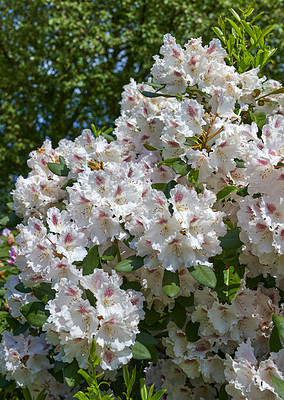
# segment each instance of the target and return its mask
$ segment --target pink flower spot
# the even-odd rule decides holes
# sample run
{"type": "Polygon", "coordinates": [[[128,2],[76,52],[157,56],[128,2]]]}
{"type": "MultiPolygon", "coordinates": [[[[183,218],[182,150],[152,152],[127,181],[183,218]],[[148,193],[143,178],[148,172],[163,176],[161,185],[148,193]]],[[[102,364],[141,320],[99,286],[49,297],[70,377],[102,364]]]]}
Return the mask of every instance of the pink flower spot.
{"type": "Polygon", "coordinates": [[[263,165],[263,166],[268,164],[268,161],[260,159],[257,159],[257,161],[259,165],[263,165]]]}
{"type": "Polygon", "coordinates": [[[283,239],[284,237],[284,230],[282,230],[280,234],[281,239],[283,239]]]}
{"type": "Polygon", "coordinates": [[[111,297],[114,293],[114,291],[112,287],[108,287],[104,292],[104,296],[107,297],[111,297]]]}
{"type": "Polygon", "coordinates": [[[47,163],[44,159],[41,159],[41,163],[44,165],[48,164],[47,163]]]}
{"type": "Polygon", "coordinates": [[[168,222],[169,221],[165,218],[160,218],[160,221],[159,219],[158,224],[163,225],[163,224],[167,224],[168,222]]]}
{"type": "Polygon", "coordinates": [[[84,305],[80,305],[78,309],[76,310],[80,313],[85,314],[89,314],[90,312],[91,311],[87,309],[84,305]]]}
{"type": "Polygon", "coordinates": [[[128,100],[131,102],[134,102],[135,100],[136,99],[132,96],[128,96],[128,100]]]}
{"type": "Polygon", "coordinates": [[[33,193],[36,193],[37,192],[35,188],[33,186],[32,189],[31,189],[33,193]]]}
{"type": "Polygon", "coordinates": [[[188,115],[192,118],[196,118],[198,115],[198,110],[195,108],[189,105],[188,104],[187,111],[188,115]]]}
{"type": "Polygon", "coordinates": [[[216,45],[214,44],[207,50],[207,54],[212,54],[216,49],[216,45]]]}
{"type": "Polygon", "coordinates": [[[73,158],[74,156],[74,160],[79,161],[83,160],[81,159],[83,158],[77,155],[78,154],[74,154],[73,158]]]}
{"type": "Polygon", "coordinates": [[[136,223],[141,226],[143,226],[143,223],[140,221],[136,219],[136,223]]]}
{"type": "Polygon", "coordinates": [[[178,77],[182,77],[182,73],[176,70],[174,70],[174,75],[178,77]]]}
{"type": "Polygon", "coordinates": [[[180,56],[180,52],[176,49],[173,48],[172,51],[172,55],[171,56],[175,58],[181,57],[180,56]]]}
{"type": "Polygon", "coordinates": [[[127,121],[126,120],[126,125],[129,127],[134,127],[134,125],[127,121]]]}
{"type": "Polygon", "coordinates": [[[53,214],[52,217],[52,222],[55,226],[58,225],[58,218],[56,214],[53,214]]]}
{"type": "Polygon", "coordinates": [[[192,56],[188,62],[188,64],[187,62],[188,66],[194,66],[196,64],[197,60],[192,56]]]}
{"type": "Polygon", "coordinates": [[[280,127],[280,121],[278,118],[275,123],[275,127],[276,129],[280,127]]]}
{"type": "Polygon", "coordinates": [[[36,231],[37,230],[39,232],[41,232],[41,227],[38,223],[34,223],[34,227],[36,231]]]}
{"type": "Polygon", "coordinates": [[[66,244],[70,244],[74,239],[70,233],[67,233],[67,234],[64,239],[64,243],[66,244]]]}
{"type": "Polygon", "coordinates": [[[130,162],[132,158],[131,154],[130,156],[127,157],[122,161],[126,162],[130,162]]]}
{"type": "Polygon", "coordinates": [[[117,196],[121,195],[122,191],[122,189],[118,184],[115,194],[115,196],[117,196]]]}
{"type": "Polygon", "coordinates": [[[83,196],[80,196],[80,200],[79,204],[85,204],[90,202],[88,199],[83,196]]]}
{"type": "Polygon", "coordinates": [[[130,300],[132,305],[136,306],[135,305],[139,302],[139,300],[137,297],[136,299],[132,299],[130,300]]]}
{"type": "Polygon", "coordinates": [[[133,170],[131,167],[128,172],[127,177],[130,178],[133,174],[133,170]]]}
{"type": "Polygon", "coordinates": [[[170,120],[171,125],[176,128],[177,127],[180,125],[176,122],[172,120],[170,120]]]}
{"type": "Polygon", "coordinates": [[[150,136],[148,135],[143,135],[140,141],[140,142],[144,142],[144,141],[149,139],[150,136]]]}
{"type": "Polygon", "coordinates": [[[86,135],[86,140],[88,144],[91,144],[92,142],[91,138],[89,134],[86,135]]]}
{"type": "Polygon", "coordinates": [[[173,148],[175,148],[179,147],[179,143],[178,143],[174,141],[167,141],[169,140],[166,141],[169,146],[173,148]]]}
{"type": "Polygon", "coordinates": [[[98,176],[95,177],[95,181],[98,186],[99,186],[105,183],[105,179],[102,177],[98,175],[98,176]]]}
{"type": "Polygon", "coordinates": [[[37,245],[37,246],[39,250],[44,251],[48,250],[46,249],[48,248],[40,244],[37,245]]]}
{"type": "Polygon", "coordinates": [[[259,223],[257,223],[256,226],[256,231],[257,233],[265,231],[267,228],[267,226],[263,224],[259,223]]]}
{"type": "Polygon", "coordinates": [[[174,239],[168,244],[170,245],[174,245],[180,243],[180,240],[175,238],[176,239],[174,239]]]}
{"type": "Polygon", "coordinates": [[[157,195],[155,199],[156,201],[160,206],[164,206],[165,205],[165,201],[158,196],[157,195]]]}
{"type": "Polygon", "coordinates": [[[276,206],[275,205],[271,203],[267,203],[266,206],[266,207],[268,214],[273,214],[276,209],[276,206]]]}
{"type": "Polygon", "coordinates": [[[69,287],[67,291],[66,290],[65,295],[70,296],[78,296],[79,292],[78,294],[78,291],[77,291],[71,287],[69,287]]]}
{"type": "Polygon", "coordinates": [[[192,220],[191,219],[190,224],[194,224],[197,220],[198,222],[198,217],[196,216],[194,216],[192,220]]]}
{"type": "Polygon", "coordinates": [[[281,174],[278,179],[279,180],[281,181],[284,180],[284,174],[281,174]]]}
{"type": "Polygon", "coordinates": [[[174,196],[174,200],[176,203],[180,203],[183,199],[183,193],[178,191],[177,191],[174,196]]]}
{"type": "Polygon", "coordinates": [[[184,276],[186,272],[186,270],[184,269],[182,269],[178,271],[179,276],[184,276]]]}
{"type": "Polygon", "coordinates": [[[106,360],[110,365],[116,357],[114,353],[109,352],[105,352],[104,356],[106,360]]]}
{"type": "Polygon", "coordinates": [[[98,217],[101,218],[107,218],[110,216],[105,212],[100,210],[98,214],[98,217]]]}
{"type": "Polygon", "coordinates": [[[66,268],[67,266],[67,265],[61,262],[60,262],[56,264],[56,268],[63,269],[61,268],[66,268]]]}
{"type": "Polygon", "coordinates": [[[148,111],[146,107],[143,108],[143,112],[146,116],[148,113],[148,111]]]}

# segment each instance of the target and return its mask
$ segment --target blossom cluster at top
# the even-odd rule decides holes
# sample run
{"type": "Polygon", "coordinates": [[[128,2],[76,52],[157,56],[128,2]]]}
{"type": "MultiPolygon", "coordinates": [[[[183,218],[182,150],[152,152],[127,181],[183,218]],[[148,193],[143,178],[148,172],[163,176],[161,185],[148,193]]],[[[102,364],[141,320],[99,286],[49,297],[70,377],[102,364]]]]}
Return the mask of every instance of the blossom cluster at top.
{"type": "MultiPolygon", "coordinates": [[[[46,302],[45,307],[48,317],[42,328],[43,332],[36,340],[25,332],[17,336],[4,332],[0,350],[2,372],[22,386],[28,386],[34,394],[45,387],[51,400],[54,384],[59,385],[47,371],[50,367],[47,356],[69,364],[75,359],[81,368],[86,368],[93,338],[104,370],[115,370],[130,361],[140,322],[151,308],[158,313],[173,311],[178,296],[189,298],[194,294],[194,302],[186,307],[184,326],[178,326],[172,319],[167,326],[168,335],[160,342],[165,351],[161,361],[146,368],[147,379],[169,390],[166,399],[217,399],[222,384],[232,399],[280,399],[272,385],[269,372],[283,380],[283,349],[276,353],[270,352],[269,339],[273,327],[272,314],[284,315],[278,288],[284,291],[284,174],[282,168],[284,141],[283,93],[274,93],[282,86],[278,82],[258,77],[258,68],[241,74],[225,63],[226,52],[216,38],[204,47],[200,39],[191,39],[183,48],[168,34],[151,70],[153,78],[143,85],[132,80],[123,90],[121,105],[121,114],[117,121],[112,142],[108,136],[95,136],[87,129],[74,141],[62,139],[55,150],[49,140],[45,140],[42,147],[32,152],[28,164],[31,170],[27,178],[19,177],[13,195],[15,212],[24,220],[18,226],[16,265],[20,272],[18,276],[12,276],[7,283],[7,300],[12,316],[26,322],[25,312],[20,311],[34,300],[33,288],[40,284],[49,284],[53,297],[46,302]],[[212,289],[204,288],[190,272],[201,265],[213,269],[217,259],[222,261],[224,247],[220,239],[230,231],[238,232],[242,243],[239,262],[246,270],[235,296],[226,302],[212,289]],[[169,296],[163,289],[163,279],[169,273],[178,275],[180,290],[177,296],[169,296]],[[252,279],[260,275],[274,277],[277,287],[267,289],[260,283],[257,288],[246,286],[246,278],[252,279]],[[140,268],[114,271],[116,263],[133,259],[142,260],[140,268]],[[100,260],[93,271],[85,273],[83,264],[96,252],[100,260]],[[189,340],[188,329],[198,326],[197,340],[189,340]],[[122,286],[132,282],[141,284],[141,292],[122,286]],[[36,386],[32,385],[31,374],[41,376],[36,386]],[[52,173],[54,165],[62,169],[52,173]],[[31,289],[22,292],[19,285],[31,289]],[[266,114],[262,124],[258,118],[266,114]]],[[[69,398],[65,387],[62,383],[61,398],[69,398]]]]}

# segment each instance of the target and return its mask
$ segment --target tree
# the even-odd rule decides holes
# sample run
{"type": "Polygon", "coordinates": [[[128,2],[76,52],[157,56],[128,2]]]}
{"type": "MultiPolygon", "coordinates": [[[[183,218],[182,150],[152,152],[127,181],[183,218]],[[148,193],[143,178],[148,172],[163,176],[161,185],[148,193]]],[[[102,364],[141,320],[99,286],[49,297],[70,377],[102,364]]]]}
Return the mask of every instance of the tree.
{"type": "MultiPolygon", "coordinates": [[[[179,42],[185,43],[189,38],[202,35],[205,41],[212,36],[211,26],[217,25],[217,16],[222,14],[226,17],[228,7],[246,7],[246,0],[230,0],[213,2],[209,0],[194,0],[189,3],[184,0],[158,0],[154,2],[147,0],[123,0],[119,1],[107,0],[97,1],[63,0],[59,2],[43,0],[0,0],[0,72],[1,76],[0,93],[0,192],[3,210],[14,180],[18,175],[27,173],[26,160],[28,153],[41,144],[45,137],[50,137],[54,143],[64,137],[74,138],[83,128],[88,127],[93,123],[97,126],[113,126],[114,119],[118,116],[120,95],[123,85],[128,83],[131,76],[142,82],[146,77],[152,62],[152,55],[157,53],[162,42],[163,35],[168,32],[173,33],[179,42]]],[[[260,0],[257,4],[257,12],[264,11],[260,23],[265,26],[272,19],[276,23],[273,44],[278,50],[274,64],[269,64],[264,72],[269,77],[280,79],[283,69],[280,60],[283,55],[283,43],[281,39],[283,32],[282,18],[283,0],[270,1],[260,0]]]]}

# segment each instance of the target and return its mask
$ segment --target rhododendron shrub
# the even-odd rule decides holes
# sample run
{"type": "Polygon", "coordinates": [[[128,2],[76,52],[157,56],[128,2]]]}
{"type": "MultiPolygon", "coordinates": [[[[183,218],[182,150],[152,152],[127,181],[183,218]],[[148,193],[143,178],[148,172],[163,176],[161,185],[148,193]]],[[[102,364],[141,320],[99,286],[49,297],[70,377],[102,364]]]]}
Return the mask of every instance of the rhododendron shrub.
{"type": "Polygon", "coordinates": [[[35,395],[45,389],[48,399],[70,399],[83,383],[77,369],[86,370],[94,341],[100,368],[115,394],[123,364],[135,365],[143,372],[149,387],[154,383],[157,390],[167,389],[164,399],[281,399],[281,386],[284,379],[283,319],[284,263],[284,175],[283,170],[284,128],[284,91],[279,83],[259,76],[257,68],[241,73],[225,63],[226,52],[217,38],[203,46],[201,38],[190,40],[183,48],[167,33],[160,55],[156,55],[149,82],[138,85],[133,79],[122,92],[121,113],[113,133],[86,130],[74,141],[63,139],[54,150],[49,140],[31,154],[28,163],[31,170],[27,178],[18,177],[13,195],[15,212],[22,220],[16,240],[16,264],[20,274],[11,276],[6,284],[8,305],[11,313],[11,328],[4,331],[0,349],[2,374],[35,395]]]}

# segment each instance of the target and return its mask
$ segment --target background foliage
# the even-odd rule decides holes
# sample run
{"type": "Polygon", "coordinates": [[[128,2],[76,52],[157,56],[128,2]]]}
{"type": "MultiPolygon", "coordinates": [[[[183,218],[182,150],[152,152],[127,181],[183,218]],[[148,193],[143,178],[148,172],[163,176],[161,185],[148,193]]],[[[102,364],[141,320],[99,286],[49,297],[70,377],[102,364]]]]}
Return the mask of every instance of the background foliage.
{"type": "MultiPolygon", "coordinates": [[[[46,136],[50,137],[54,143],[67,135],[73,138],[84,128],[94,123],[97,127],[113,126],[113,120],[118,116],[120,95],[124,84],[132,77],[139,81],[144,81],[153,62],[152,56],[158,52],[164,34],[168,32],[174,34],[178,42],[184,43],[190,38],[202,35],[206,43],[215,35],[210,28],[217,25],[218,15],[228,16],[228,7],[246,7],[247,0],[194,0],[190,2],[183,0],[122,0],[118,1],[106,0],[97,1],[63,0],[59,1],[35,0],[0,0],[0,79],[0,210],[4,211],[6,202],[16,176],[27,173],[26,160],[28,153],[40,145],[46,136]]],[[[272,19],[275,24],[272,45],[278,48],[273,64],[268,64],[263,72],[268,77],[280,80],[283,72],[283,30],[282,17],[284,6],[284,0],[259,0],[256,5],[256,12],[264,12],[260,21],[264,28],[272,19]]]]}

